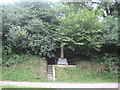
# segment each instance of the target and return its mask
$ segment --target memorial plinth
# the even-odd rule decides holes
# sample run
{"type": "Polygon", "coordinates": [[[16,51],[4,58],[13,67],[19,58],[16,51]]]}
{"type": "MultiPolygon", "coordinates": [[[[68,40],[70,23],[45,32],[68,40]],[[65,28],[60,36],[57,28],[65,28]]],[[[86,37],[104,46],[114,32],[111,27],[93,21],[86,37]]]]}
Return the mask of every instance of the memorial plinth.
{"type": "Polygon", "coordinates": [[[67,59],[65,58],[59,58],[57,62],[57,65],[68,65],[67,59]]]}

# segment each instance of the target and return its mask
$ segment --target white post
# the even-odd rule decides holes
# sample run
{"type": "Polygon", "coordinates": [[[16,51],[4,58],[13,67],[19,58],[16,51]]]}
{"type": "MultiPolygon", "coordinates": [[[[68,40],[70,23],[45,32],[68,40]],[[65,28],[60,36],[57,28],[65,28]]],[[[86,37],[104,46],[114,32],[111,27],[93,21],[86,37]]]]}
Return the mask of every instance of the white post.
{"type": "Polygon", "coordinates": [[[55,80],[55,65],[52,65],[53,71],[53,80],[55,80]]]}

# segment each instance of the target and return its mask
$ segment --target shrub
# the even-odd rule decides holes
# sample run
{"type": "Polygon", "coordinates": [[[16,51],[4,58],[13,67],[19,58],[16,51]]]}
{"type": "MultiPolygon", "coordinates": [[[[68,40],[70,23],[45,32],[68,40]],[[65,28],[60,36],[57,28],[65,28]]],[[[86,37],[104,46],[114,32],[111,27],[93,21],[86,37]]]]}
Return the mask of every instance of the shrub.
{"type": "Polygon", "coordinates": [[[23,62],[24,59],[22,59],[24,58],[16,54],[12,54],[12,55],[4,57],[3,56],[2,64],[8,67],[14,64],[18,63],[23,62]]]}
{"type": "Polygon", "coordinates": [[[100,73],[107,78],[112,78],[113,76],[113,78],[118,76],[118,63],[119,57],[115,54],[109,54],[107,53],[102,56],[96,57],[98,56],[95,57],[100,63],[105,65],[106,67],[107,68],[102,71],[98,73],[100,73]]]}

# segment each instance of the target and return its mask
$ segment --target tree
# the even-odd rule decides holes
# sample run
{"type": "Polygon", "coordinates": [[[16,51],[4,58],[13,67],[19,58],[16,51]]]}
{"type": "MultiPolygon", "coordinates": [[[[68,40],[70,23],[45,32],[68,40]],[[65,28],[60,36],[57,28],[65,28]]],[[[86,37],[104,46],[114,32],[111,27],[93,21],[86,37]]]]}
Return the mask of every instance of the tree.
{"type": "Polygon", "coordinates": [[[59,24],[57,31],[57,36],[56,40],[61,41],[59,42],[63,42],[63,45],[67,45],[70,48],[74,50],[76,49],[79,50],[79,53],[83,53],[89,55],[91,52],[92,51],[96,50],[99,51],[101,47],[105,42],[103,38],[104,33],[107,31],[107,25],[105,21],[101,19],[102,17],[101,11],[95,12],[97,11],[91,11],[87,9],[85,9],[79,8],[77,12],[74,12],[74,8],[69,8],[71,7],[65,6],[64,5],[62,6],[66,8],[62,8],[67,11],[69,12],[62,13],[62,16],[58,16],[57,18],[60,22],[60,26],[59,24]]]}
{"type": "Polygon", "coordinates": [[[54,40],[53,42],[52,37],[48,28],[47,29],[43,21],[35,18],[36,19],[32,19],[28,24],[28,28],[27,29],[29,33],[30,37],[30,44],[29,45],[31,49],[31,51],[33,51],[37,54],[52,57],[53,55],[51,51],[55,49],[56,48],[55,45],[54,40]]]}
{"type": "Polygon", "coordinates": [[[46,56],[53,57],[52,50],[55,50],[56,47],[54,41],[51,37],[52,37],[52,35],[51,31],[55,29],[54,26],[54,20],[52,24],[51,23],[52,17],[54,17],[52,12],[51,14],[51,8],[49,3],[41,3],[43,2],[37,3],[28,3],[23,2],[19,3],[3,5],[2,14],[4,15],[2,16],[3,22],[3,45],[4,51],[8,52],[9,51],[12,53],[17,53],[22,54],[20,53],[28,52],[28,51],[33,54],[41,55],[46,56]],[[9,49],[11,50],[6,50],[9,49]]]}
{"type": "Polygon", "coordinates": [[[114,16],[107,16],[106,19],[109,26],[108,29],[109,30],[105,33],[104,38],[106,40],[106,44],[114,44],[118,46],[120,46],[120,42],[119,44],[118,40],[119,42],[118,38],[119,40],[118,35],[119,26],[118,22],[118,18],[114,18],[114,16]]]}
{"type": "Polygon", "coordinates": [[[119,30],[120,24],[119,26],[120,18],[120,11],[119,13],[120,9],[120,2],[116,1],[117,2],[114,1],[112,2],[99,2],[98,5],[98,9],[102,8],[103,10],[103,15],[107,22],[109,26],[108,27],[108,31],[105,33],[103,38],[105,39],[105,45],[104,43],[103,48],[107,47],[106,46],[110,48],[104,50],[104,51],[108,51],[114,53],[116,52],[116,54],[118,50],[120,47],[119,37],[120,33],[119,30]]]}
{"type": "Polygon", "coordinates": [[[120,15],[120,11],[119,13],[120,8],[119,5],[120,7],[120,2],[114,2],[116,1],[110,2],[101,2],[103,1],[99,2],[99,4],[97,1],[98,7],[99,10],[101,8],[104,9],[104,17],[111,15],[112,16],[119,17],[120,15]]]}

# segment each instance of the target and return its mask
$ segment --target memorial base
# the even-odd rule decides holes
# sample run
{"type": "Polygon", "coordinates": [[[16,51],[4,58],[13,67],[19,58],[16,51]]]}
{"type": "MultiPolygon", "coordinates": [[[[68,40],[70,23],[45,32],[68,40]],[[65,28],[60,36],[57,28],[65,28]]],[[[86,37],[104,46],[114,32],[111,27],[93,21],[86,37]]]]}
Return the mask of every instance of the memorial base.
{"type": "Polygon", "coordinates": [[[68,65],[67,59],[65,58],[59,58],[57,62],[57,65],[68,65]]]}

